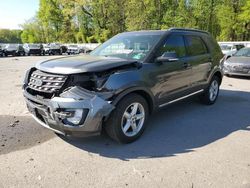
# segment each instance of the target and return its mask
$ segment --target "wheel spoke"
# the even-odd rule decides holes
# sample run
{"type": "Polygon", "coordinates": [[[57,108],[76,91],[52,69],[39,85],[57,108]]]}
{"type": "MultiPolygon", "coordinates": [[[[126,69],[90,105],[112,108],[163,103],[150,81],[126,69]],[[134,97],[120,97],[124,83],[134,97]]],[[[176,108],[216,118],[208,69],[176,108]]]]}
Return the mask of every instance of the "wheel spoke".
{"type": "Polygon", "coordinates": [[[213,85],[213,89],[216,90],[217,88],[217,84],[215,82],[213,85]]]}
{"type": "Polygon", "coordinates": [[[142,112],[141,114],[138,114],[134,117],[136,117],[136,120],[140,120],[140,119],[144,118],[144,114],[142,112]]]}
{"type": "Polygon", "coordinates": [[[213,85],[213,88],[216,88],[216,82],[214,81],[212,85],[213,85]]]}
{"type": "Polygon", "coordinates": [[[210,100],[213,100],[214,95],[213,92],[210,92],[210,100]]]}
{"type": "Polygon", "coordinates": [[[133,131],[137,131],[137,128],[136,123],[132,123],[131,126],[133,130],[133,131]]]}
{"type": "Polygon", "coordinates": [[[125,132],[129,131],[128,130],[131,126],[130,122],[127,120],[127,121],[124,127],[123,126],[123,131],[125,132]]]}
{"type": "Polygon", "coordinates": [[[213,88],[212,86],[209,90],[210,95],[212,92],[213,94],[213,88]]]}
{"type": "Polygon", "coordinates": [[[138,107],[138,103],[135,103],[132,108],[132,110],[131,115],[135,115],[137,113],[138,107]]]}
{"type": "Polygon", "coordinates": [[[131,114],[127,112],[126,113],[125,111],[124,116],[126,119],[130,119],[131,118],[131,114]]]}

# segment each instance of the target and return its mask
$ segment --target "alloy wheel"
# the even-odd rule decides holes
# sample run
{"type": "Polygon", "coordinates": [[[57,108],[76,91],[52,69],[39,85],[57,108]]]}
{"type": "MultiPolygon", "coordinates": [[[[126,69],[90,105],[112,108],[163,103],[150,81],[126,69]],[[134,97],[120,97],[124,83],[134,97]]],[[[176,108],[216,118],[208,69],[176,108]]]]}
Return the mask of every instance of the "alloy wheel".
{"type": "Polygon", "coordinates": [[[121,123],[122,130],[125,135],[129,137],[133,137],[133,136],[137,135],[143,126],[145,118],[145,111],[143,105],[137,102],[135,102],[128,106],[123,115],[121,123]]]}
{"type": "Polygon", "coordinates": [[[214,101],[217,97],[219,89],[219,85],[217,81],[218,80],[213,80],[213,81],[210,86],[209,91],[209,99],[212,101],[214,101]]]}

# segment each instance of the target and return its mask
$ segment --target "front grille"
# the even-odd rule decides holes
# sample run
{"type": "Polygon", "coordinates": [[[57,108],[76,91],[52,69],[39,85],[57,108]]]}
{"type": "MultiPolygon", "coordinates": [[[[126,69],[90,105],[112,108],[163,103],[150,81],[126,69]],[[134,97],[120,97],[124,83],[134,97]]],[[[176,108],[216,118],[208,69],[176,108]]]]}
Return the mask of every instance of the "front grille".
{"type": "Polygon", "coordinates": [[[46,73],[38,70],[37,70],[32,73],[28,84],[31,89],[41,92],[50,93],[54,93],[59,90],[61,89],[67,78],[67,76],[63,75],[59,75],[46,73]]]}
{"type": "Polygon", "coordinates": [[[237,72],[248,73],[250,71],[250,67],[246,66],[233,66],[232,69],[232,71],[237,72]]]}
{"type": "Polygon", "coordinates": [[[243,69],[247,69],[250,70],[250,66],[243,66],[243,69]]]}

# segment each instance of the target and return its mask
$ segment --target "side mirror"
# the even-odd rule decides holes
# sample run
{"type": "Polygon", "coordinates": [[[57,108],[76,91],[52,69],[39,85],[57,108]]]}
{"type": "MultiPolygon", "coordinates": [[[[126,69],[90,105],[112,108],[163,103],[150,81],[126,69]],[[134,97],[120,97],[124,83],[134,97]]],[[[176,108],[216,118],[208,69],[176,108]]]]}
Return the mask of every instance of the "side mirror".
{"type": "Polygon", "coordinates": [[[161,62],[159,63],[168,62],[174,62],[179,60],[177,57],[177,56],[176,52],[165,52],[163,55],[157,58],[156,57],[156,62],[161,62]]]}

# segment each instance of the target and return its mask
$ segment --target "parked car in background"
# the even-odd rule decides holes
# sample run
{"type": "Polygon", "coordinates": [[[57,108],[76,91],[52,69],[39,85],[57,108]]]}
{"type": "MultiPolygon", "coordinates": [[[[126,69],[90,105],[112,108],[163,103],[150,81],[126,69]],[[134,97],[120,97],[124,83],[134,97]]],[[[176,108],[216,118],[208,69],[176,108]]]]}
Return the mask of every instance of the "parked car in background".
{"type": "Polygon", "coordinates": [[[231,75],[246,76],[250,76],[250,47],[246,47],[248,48],[243,48],[238,51],[232,56],[227,59],[223,62],[223,69],[224,75],[231,76],[231,75]]]}
{"type": "Polygon", "coordinates": [[[231,56],[235,53],[242,48],[246,47],[242,44],[221,44],[220,46],[223,54],[227,56],[231,56]]]}
{"type": "Polygon", "coordinates": [[[24,44],[23,46],[25,53],[25,55],[29,56],[30,55],[44,55],[44,51],[43,46],[42,44],[24,44]]]}
{"type": "Polygon", "coordinates": [[[15,56],[17,51],[17,44],[6,44],[3,49],[3,56],[7,56],[12,55],[10,56],[15,56]]]}
{"type": "Polygon", "coordinates": [[[3,45],[0,45],[0,57],[4,56],[3,55],[3,45]]]}
{"type": "Polygon", "coordinates": [[[6,44],[6,46],[5,44],[3,48],[2,46],[1,54],[2,52],[2,56],[10,56],[8,55],[15,56],[24,56],[25,54],[23,47],[21,44],[6,44]]]}
{"type": "Polygon", "coordinates": [[[174,28],[164,31],[146,31],[130,32],[119,34],[95,49],[90,55],[59,58],[52,60],[41,62],[27,72],[23,86],[25,99],[29,110],[36,121],[45,127],[62,135],[81,136],[99,135],[104,128],[109,136],[118,142],[125,143],[133,142],[140,137],[145,129],[149,114],[158,109],[191,96],[198,95],[204,104],[211,105],[216,102],[219,92],[219,88],[223,78],[223,74],[219,63],[223,55],[217,43],[209,33],[199,30],[174,28]]]}
{"type": "Polygon", "coordinates": [[[61,45],[61,52],[64,53],[62,54],[67,53],[68,48],[67,47],[66,45],[61,45]]]}
{"type": "Polygon", "coordinates": [[[88,49],[90,48],[84,47],[78,47],[80,48],[79,52],[82,53],[86,53],[84,54],[89,53],[93,50],[88,49]]]}
{"type": "Polygon", "coordinates": [[[49,53],[50,48],[49,44],[43,44],[43,50],[45,55],[48,55],[49,53]]]}
{"type": "Polygon", "coordinates": [[[78,45],[69,45],[67,50],[67,54],[70,55],[75,54],[79,54],[80,52],[80,47],[79,49],[78,45]]]}
{"type": "Polygon", "coordinates": [[[19,44],[17,46],[16,55],[19,56],[25,56],[25,51],[23,47],[23,45],[19,44]]]}
{"type": "Polygon", "coordinates": [[[56,43],[51,43],[47,45],[46,46],[45,54],[52,55],[62,55],[62,52],[60,44],[56,43]]]}

